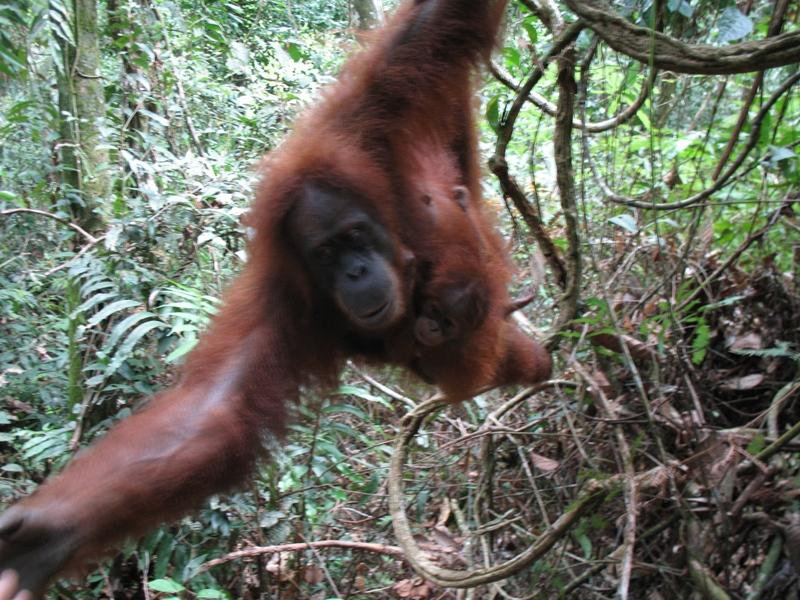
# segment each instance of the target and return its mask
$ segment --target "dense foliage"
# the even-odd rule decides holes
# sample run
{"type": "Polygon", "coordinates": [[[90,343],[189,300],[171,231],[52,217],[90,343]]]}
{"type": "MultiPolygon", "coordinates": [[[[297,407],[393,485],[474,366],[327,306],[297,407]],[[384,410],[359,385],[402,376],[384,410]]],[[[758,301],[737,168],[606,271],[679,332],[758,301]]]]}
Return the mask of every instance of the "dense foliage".
{"type": "MultiPolygon", "coordinates": [[[[579,67],[575,121],[598,124],[641,99],[641,108],[605,128],[575,128],[571,144],[578,219],[572,225],[558,183],[559,157],[553,145],[558,88],[556,68],[548,69],[515,124],[505,157],[527,204],[504,202],[498,182],[487,173],[486,192],[519,262],[518,291],[539,294],[522,319],[539,330],[557,329],[557,384],[518,408],[502,422],[483,422],[510,392],[492,391],[427,423],[416,439],[405,496],[426,548],[457,569],[478,554],[488,563],[514,557],[576,500],[580,483],[682,463],[659,489],[624,490],[571,531],[548,556],[506,582],[502,594],[611,598],[619,575],[603,561],[617,562],[636,539],[636,564],[626,566],[632,597],[776,598],[799,587],[800,566],[787,548],[800,546],[800,470],[794,437],[800,417],[800,160],[800,98],[793,84],[773,99],[774,92],[797,72],[797,65],[734,75],[689,75],[652,69],[606,47],[587,29],[574,44],[579,67]],[[575,309],[564,324],[564,290],[531,225],[537,222],[556,250],[569,257],[571,234],[581,241],[575,309]],[[696,202],[683,202],[723,178],[727,183],[696,202]],[[783,568],[790,586],[769,592],[783,568]],[[490,534],[472,539],[466,530],[480,528],[490,534]]],[[[60,467],[79,449],[168,383],[216,309],[222,289],[244,260],[246,228],[243,224],[260,157],[280,142],[298,111],[313,102],[347,54],[358,47],[355,10],[348,2],[108,0],[98,5],[99,72],[80,72],[75,16],[86,2],[0,1],[0,454],[0,500],[10,503],[60,467]],[[67,89],[79,78],[101,81],[96,145],[86,149],[73,134],[85,93],[67,89]]],[[[206,569],[203,563],[244,547],[332,539],[393,544],[385,484],[391,447],[404,413],[433,391],[397,372],[366,371],[356,364],[335,393],[297,406],[291,438],[264,464],[247,491],[213,500],[197,514],[145,536],[80,582],[58,584],[55,598],[199,597],[368,598],[389,590],[404,598],[464,597],[420,581],[402,560],[362,550],[313,550],[266,554],[206,569]]],[[[550,49],[559,29],[530,10],[551,3],[526,1],[511,5],[506,39],[482,93],[482,146],[489,159],[522,82],[550,49]]],[[[720,46],[768,36],[772,2],[624,2],[630,22],[657,28],[682,41],[720,46]]],[[[797,5],[782,16],[783,32],[798,29],[797,5]]],[[[494,597],[501,592],[484,585],[473,597],[494,597]]]]}

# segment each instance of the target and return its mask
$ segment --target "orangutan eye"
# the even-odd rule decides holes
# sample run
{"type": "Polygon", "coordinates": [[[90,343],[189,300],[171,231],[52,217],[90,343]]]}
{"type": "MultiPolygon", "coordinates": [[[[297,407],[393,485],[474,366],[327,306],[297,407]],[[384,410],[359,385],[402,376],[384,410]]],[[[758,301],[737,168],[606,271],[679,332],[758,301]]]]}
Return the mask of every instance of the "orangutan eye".
{"type": "Polygon", "coordinates": [[[351,244],[356,245],[364,245],[367,240],[365,233],[361,229],[355,228],[348,231],[348,239],[351,244]]]}
{"type": "Polygon", "coordinates": [[[317,262],[323,265],[329,265],[333,262],[335,257],[335,253],[333,249],[329,246],[321,246],[315,250],[314,254],[317,262]]]}

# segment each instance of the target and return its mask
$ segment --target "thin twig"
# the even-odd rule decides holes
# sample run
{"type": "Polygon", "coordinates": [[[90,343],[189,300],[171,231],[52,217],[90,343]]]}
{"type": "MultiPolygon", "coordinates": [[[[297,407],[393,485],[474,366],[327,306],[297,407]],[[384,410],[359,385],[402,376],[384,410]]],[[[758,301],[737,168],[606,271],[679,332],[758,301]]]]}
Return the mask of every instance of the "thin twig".
{"type": "Polygon", "coordinates": [[[368,383],[386,395],[407,405],[412,410],[417,404],[414,400],[400,393],[395,391],[377,380],[355,365],[352,361],[348,361],[348,367],[354,371],[368,383]]]}
{"type": "MultiPolygon", "coordinates": [[[[712,174],[712,180],[716,180],[727,162],[745,125],[749,111],[764,80],[765,70],[757,72],[742,103],[736,123],[732,132],[728,137],[726,146],[712,174]]],[[[766,36],[773,37],[780,33],[788,6],[788,0],[777,0],[766,36]]]]}
{"type": "Polygon", "coordinates": [[[791,204],[793,201],[789,195],[784,200],[782,206],[774,211],[766,224],[754,232],[752,232],[728,258],[724,263],[723,263],[705,279],[702,286],[695,289],[679,306],[679,311],[690,305],[710,283],[731,267],[752,244],[762,238],[774,225],[787,207],[791,210],[791,204]]]}
{"type": "MultiPolygon", "coordinates": [[[[633,456],[624,431],[621,425],[615,425],[614,430],[619,452],[623,465],[625,477],[624,495],[626,510],[626,522],[624,532],[622,557],[620,563],[620,578],[618,586],[618,595],[623,600],[628,599],[636,537],[636,530],[638,511],[638,491],[636,486],[635,469],[633,462],[633,456]]],[[[592,391],[595,399],[602,410],[611,419],[616,418],[616,414],[602,389],[586,371],[578,361],[574,361],[571,365],[584,380],[592,391]]]]}
{"type": "Polygon", "coordinates": [[[53,213],[38,209],[24,208],[13,208],[0,211],[0,216],[10,216],[10,215],[27,213],[46,217],[56,221],[74,230],[89,242],[94,245],[99,241],[98,238],[89,233],[78,225],[53,213]]]}
{"type": "Polygon", "coordinates": [[[548,54],[535,67],[524,84],[520,86],[516,97],[510,106],[499,130],[494,154],[489,161],[489,168],[497,177],[506,198],[510,198],[528,226],[555,277],[557,283],[562,289],[567,287],[567,271],[555,245],[545,229],[540,215],[534,209],[520,186],[510,173],[506,159],[506,151],[514,130],[515,123],[532,89],[544,74],[544,68],[562,52],[573,43],[584,27],[578,22],[568,26],[555,41],[548,54]]]}
{"type": "Polygon", "coordinates": [[[733,163],[710,187],[684,200],[675,202],[659,203],[631,198],[615,193],[601,176],[595,162],[591,160],[588,147],[588,142],[585,141],[587,158],[594,178],[606,199],[616,203],[632,207],[659,210],[669,210],[687,207],[695,204],[705,199],[727,186],[748,155],[757,145],[760,138],[760,130],[763,122],[772,107],[780,97],[800,81],[800,71],[787,78],[761,107],[751,124],[750,135],[746,144],[733,163]]]}

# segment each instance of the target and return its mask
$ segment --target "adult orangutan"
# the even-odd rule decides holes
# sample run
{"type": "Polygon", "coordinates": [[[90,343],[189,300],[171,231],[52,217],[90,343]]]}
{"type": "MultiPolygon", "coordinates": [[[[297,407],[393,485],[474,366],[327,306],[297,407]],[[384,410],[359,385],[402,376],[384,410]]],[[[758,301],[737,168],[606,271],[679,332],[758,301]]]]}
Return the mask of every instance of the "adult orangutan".
{"type": "Polygon", "coordinates": [[[261,437],[265,430],[283,434],[286,402],[296,399],[301,385],[333,385],[346,358],[357,357],[414,367],[461,399],[477,385],[539,380],[550,372],[550,357],[507,321],[509,271],[503,246],[480,205],[479,167],[472,115],[472,76],[475,65],[490,52],[506,0],[412,0],[405,4],[365,52],[352,59],[320,103],[298,123],[292,136],[266,159],[249,221],[254,230],[247,264],[226,295],[223,309],[188,358],[177,384],[151,400],[145,408],[117,425],[33,493],[0,516],[0,600],[11,599],[20,589],[39,594],[57,574],[101,555],[109,547],[196,507],[208,496],[241,483],[262,453],[261,437]],[[410,165],[419,160],[439,162],[443,175],[426,175],[423,180],[448,194],[461,187],[466,209],[453,204],[474,231],[456,240],[446,219],[423,221],[430,216],[410,165]],[[464,320],[457,336],[427,337],[418,322],[432,302],[441,305],[440,316],[464,320]],[[472,362],[479,362],[482,376],[467,387],[457,381],[472,362]],[[479,354],[437,355],[436,350],[459,341],[479,354]],[[470,249],[455,262],[445,258],[465,238],[470,249]]]}

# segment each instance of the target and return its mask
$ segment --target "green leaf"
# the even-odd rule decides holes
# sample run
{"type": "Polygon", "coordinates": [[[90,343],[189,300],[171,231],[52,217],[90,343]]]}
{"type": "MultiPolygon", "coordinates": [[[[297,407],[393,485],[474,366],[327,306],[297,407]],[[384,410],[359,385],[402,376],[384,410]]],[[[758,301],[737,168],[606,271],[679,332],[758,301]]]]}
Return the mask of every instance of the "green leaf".
{"type": "Polygon", "coordinates": [[[120,321],[112,328],[111,333],[103,346],[104,351],[111,351],[124,334],[132,327],[138,323],[146,319],[157,318],[156,315],[148,311],[142,311],[131,314],[120,321]]]}
{"type": "Polygon", "coordinates": [[[86,326],[88,328],[94,327],[115,313],[123,311],[140,305],[139,301],[131,300],[118,300],[106,306],[95,314],[87,321],[86,326]]]}
{"type": "Polygon", "coordinates": [[[335,393],[337,395],[349,395],[373,402],[385,405],[386,403],[384,399],[374,395],[364,388],[353,385],[341,385],[335,393]]]}
{"type": "Polygon", "coordinates": [[[631,233],[637,233],[639,229],[637,224],[633,216],[628,213],[620,214],[609,219],[609,223],[610,222],[626,230],[631,233]]]}
{"type": "Polygon", "coordinates": [[[529,40],[532,45],[535,45],[538,39],[538,33],[535,26],[536,17],[528,17],[520,24],[525,31],[528,36],[529,40]]]}
{"type": "Polygon", "coordinates": [[[154,122],[164,127],[169,126],[169,120],[162,116],[158,114],[148,110],[144,109],[139,109],[140,113],[146,116],[154,122]]]}
{"type": "Polygon", "coordinates": [[[106,377],[107,376],[102,373],[96,375],[85,380],[85,385],[90,388],[97,387],[105,381],[106,377]]]}
{"type": "Polygon", "coordinates": [[[325,407],[322,411],[324,414],[328,415],[340,413],[345,413],[350,414],[362,419],[368,419],[366,413],[356,406],[345,404],[335,404],[330,406],[325,407]]]}
{"type": "Polygon", "coordinates": [[[301,47],[298,43],[294,42],[286,42],[283,46],[286,52],[294,62],[299,62],[305,58],[305,54],[301,47]]]}
{"type": "Polygon", "coordinates": [[[67,451],[67,447],[68,433],[66,429],[61,429],[50,431],[37,435],[26,442],[23,446],[23,456],[28,459],[42,461],[67,451]]]}
{"type": "Polygon", "coordinates": [[[25,13],[21,7],[14,4],[5,3],[0,5],[0,16],[5,18],[11,23],[19,25],[26,25],[27,21],[25,13]]]}
{"type": "Polygon", "coordinates": [[[724,10],[717,24],[718,32],[717,37],[720,43],[728,43],[739,40],[749,35],[753,30],[753,23],[751,19],[745,15],[735,6],[728,6],[724,10]]]}
{"type": "MultiPolygon", "coordinates": [[[[200,568],[206,561],[206,554],[201,553],[188,560],[181,571],[181,579],[184,581],[188,581],[198,574],[200,568]]],[[[216,527],[217,530],[222,532],[222,536],[227,536],[230,531],[227,520],[222,518],[223,523],[222,527],[216,527]]],[[[214,515],[219,514],[215,511],[214,515]]],[[[214,520],[212,517],[212,524],[214,520]]]]}
{"type": "Polygon", "coordinates": [[[22,101],[15,104],[7,111],[6,116],[9,122],[22,123],[28,122],[36,116],[30,113],[34,112],[27,109],[35,109],[37,105],[32,101],[22,101]]]}
{"type": "Polygon", "coordinates": [[[67,10],[60,2],[50,2],[51,8],[48,13],[51,29],[56,37],[65,42],[70,46],[74,45],[72,29],[67,10]]]}
{"type": "Polygon", "coordinates": [[[687,0],[668,0],[667,7],[670,12],[677,12],[685,17],[690,18],[693,14],[693,9],[687,0]]]}
{"type": "Polygon", "coordinates": [[[148,587],[155,591],[167,593],[178,593],[185,590],[185,587],[173,580],[168,578],[164,578],[162,579],[157,579],[149,582],[148,587]]]}
{"type": "Polygon", "coordinates": [[[733,295],[719,301],[703,306],[700,310],[704,312],[712,311],[722,307],[729,306],[737,303],[742,300],[747,296],[743,295],[733,295]]]}
{"type": "Polygon", "coordinates": [[[592,554],[592,544],[591,539],[586,535],[582,533],[575,536],[583,551],[585,558],[590,558],[592,554]]]}
{"type": "Polygon", "coordinates": [[[520,67],[521,57],[520,52],[514,47],[507,46],[503,49],[503,53],[507,67],[520,67]]]}
{"type": "Polygon", "coordinates": [[[647,111],[643,109],[636,112],[636,118],[639,119],[647,131],[651,131],[651,121],[647,115],[647,111]]]}
{"type": "Polygon", "coordinates": [[[699,323],[695,332],[695,336],[692,343],[692,360],[693,364],[698,365],[704,360],[709,346],[711,330],[704,318],[700,318],[699,323]]]}
{"type": "MultiPolygon", "coordinates": [[[[743,356],[775,358],[789,358],[800,363],[800,353],[793,352],[788,342],[782,341],[776,341],[776,346],[763,349],[743,349],[731,350],[732,353],[743,356]]],[[[784,391],[784,388],[781,388],[776,397],[784,391]]],[[[792,387],[791,381],[787,386],[792,387]]]]}
{"type": "Polygon", "coordinates": [[[100,293],[90,298],[77,307],[70,315],[70,319],[75,319],[82,313],[87,312],[99,304],[117,297],[118,296],[116,292],[111,292],[109,293],[100,293]]]}
{"type": "Polygon", "coordinates": [[[115,361],[119,355],[123,355],[128,356],[138,342],[149,332],[157,328],[167,328],[166,324],[160,321],[149,321],[137,326],[134,330],[126,339],[120,347],[115,357],[115,361]]]}
{"type": "Polygon", "coordinates": [[[227,60],[226,63],[227,68],[236,73],[247,75],[250,71],[250,52],[248,47],[240,41],[232,41],[230,48],[230,55],[227,60]]]}
{"type": "Polygon", "coordinates": [[[285,519],[286,517],[285,513],[280,511],[266,511],[259,517],[259,526],[264,529],[268,529],[273,527],[281,521],[285,519]]]}
{"type": "Polygon", "coordinates": [[[149,332],[157,328],[169,328],[166,324],[160,321],[154,320],[150,320],[141,324],[133,330],[119,347],[103,373],[92,377],[85,382],[88,387],[95,387],[112,375],[121,367],[124,362],[132,353],[137,343],[149,332]]]}
{"type": "Polygon", "coordinates": [[[170,364],[176,361],[191,351],[196,345],[198,341],[197,337],[192,337],[183,340],[173,351],[169,353],[165,359],[166,362],[170,364]]]}
{"type": "Polygon", "coordinates": [[[747,452],[751,455],[756,455],[763,450],[766,446],[765,440],[763,434],[759,433],[749,442],[746,448],[747,452]]]}
{"type": "Polygon", "coordinates": [[[14,56],[12,53],[7,51],[7,49],[0,47],[0,70],[8,76],[12,76],[23,71],[26,68],[21,59],[20,52],[17,51],[18,56],[14,56]]]}
{"type": "MultiPolygon", "coordinates": [[[[166,535],[163,536],[154,550],[155,561],[153,565],[153,575],[158,578],[164,577],[167,573],[172,555],[177,542],[173,536],[166,535]]],[[[166,590],[175,592],[181,590],[166,590]]]]}
{"type": "Polygon", "coordinates": [[[767,113],[762,121],[758,130],[758,148],[768,148],[772,137],[773,126],[772,123],[772,117],[770,113],[767,113]]]}
{"type": "Polygon", "coordinates": [[[226,597],[224,592],[214,589],[207,588],[201,590],[197,592],[197,598],[214,599],[221,599],[226,597]]]}
{"type": "Polygon", "coordinates": [[[495,94],[487,103],[486,108],[486,118],[493,130],[498,131],[500,124],[500,117],[499,106],[500,96],[495,94]]]}
{"type": "Polygon", "coordinates": [[[784,160],[789,160],[797,156],[793,150],[787,147],[772,146],[770,149],[771,151],[770,162],[774,164],[784,160]]]}
{"type": "Polygon", "coordinates": [[[697,132],[690,132],[675,141],[675,153],[678,155],[682,155],[688,149],[698,145],[702,140],[702,136],[697,132]]]}
{"type": "Polygon", "coordinates": [[[112,282],[105,279],[91,279],[79,289],[82,297],[87,297],[101,290],[108,289],[113,289],[116,285],[112,282]]]}

